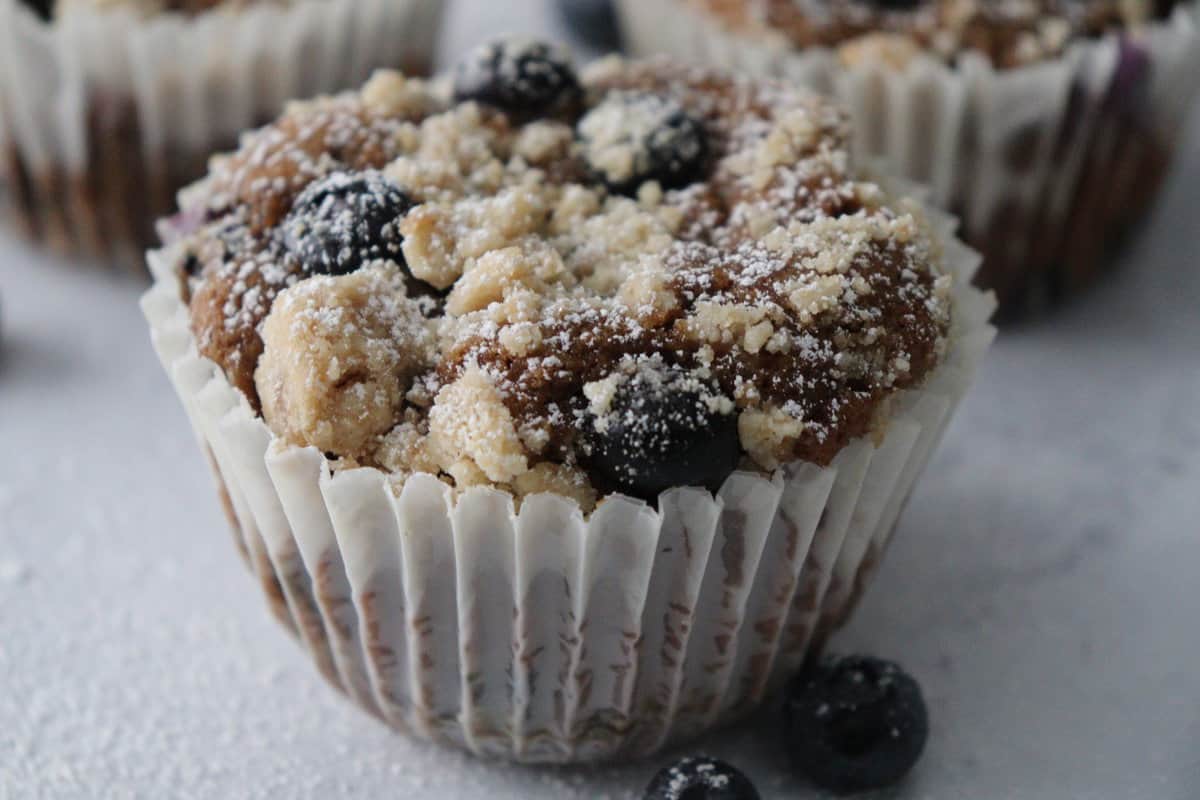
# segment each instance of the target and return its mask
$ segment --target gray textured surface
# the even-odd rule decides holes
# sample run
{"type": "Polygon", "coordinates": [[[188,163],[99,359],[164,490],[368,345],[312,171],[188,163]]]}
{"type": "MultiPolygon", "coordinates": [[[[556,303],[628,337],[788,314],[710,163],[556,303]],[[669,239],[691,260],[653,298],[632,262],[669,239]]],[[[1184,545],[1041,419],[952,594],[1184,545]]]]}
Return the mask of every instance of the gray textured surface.
{"type": "MultiPolygon", "coordinates": [[[[905,516],[880,577],[838,645],[899,658],[922,680],[935,727],[926,756],[897,799],[1084,798],[1184,800],[1200,792],[1200,675],[1197,671],[1200,551],[1200,219],[1200,125],[1196,124],[1155,219],[1125,254],[1123,271],[1053,319],[1006,331],[905,516]]],[[[232,548],[211,485],[181,411],[155,360],[135,301],[141,288],[128,280],[75,269],[0,239],[3,340],[0,351],[0,650],[0,798],[489,798],[636,797],[656,765],[601,770],[529,770],[486,764],[392,735],[327,690],[295,645],[273,624],[232,548]]],[[[707,740],[703,747],[745,766],[768,798],[814,796],[787,776],[769,718],[707,740]]],[[[460,4],[452,14],[451,49],[503,28],[541,29],[533,2],[460,4]]]]}

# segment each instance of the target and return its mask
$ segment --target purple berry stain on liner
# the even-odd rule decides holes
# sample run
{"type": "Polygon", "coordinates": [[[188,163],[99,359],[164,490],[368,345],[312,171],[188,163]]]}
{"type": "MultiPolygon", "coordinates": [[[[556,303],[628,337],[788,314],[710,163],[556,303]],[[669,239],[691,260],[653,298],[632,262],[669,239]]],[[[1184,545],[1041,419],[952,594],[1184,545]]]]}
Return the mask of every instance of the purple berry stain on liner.
{"type": "Polygon", "coordinates": [[[1104,108],[1129,122],[1145,127],[1150,122],[1145,117],[1148,104],[1153,65],[1147,51],[1128,36],[1123,35],[1118,38],[1118,59],[1104,101],[1104,108]]]}

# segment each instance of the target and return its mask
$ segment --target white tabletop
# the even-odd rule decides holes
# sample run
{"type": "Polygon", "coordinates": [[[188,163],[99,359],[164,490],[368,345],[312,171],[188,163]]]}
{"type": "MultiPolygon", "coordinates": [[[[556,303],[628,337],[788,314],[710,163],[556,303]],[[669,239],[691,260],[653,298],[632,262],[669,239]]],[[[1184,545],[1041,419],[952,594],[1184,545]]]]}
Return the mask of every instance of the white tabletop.
{"type": "MultiPolygon", "coordinates": [[[[836,646],[899,659],[922,681],[934,730],[925,757],[895,797],[925,800],[1079,798],[1187,800],[1200,788],[1200,588],[1200,268],[1200,188],[1200,114],[1152,223],[1124,254],[1122,271],[1053,318],[1005,331],[906,514],[881,575],[836,646]]],[[[0,239],[0,444],[0,798],[469,798],[638,798],[656,763],[600,770],[534,770],[487,764],[392,734],[326,688],[294,642],[272,621],[235,552],[186,420],[151,351],[136,299],[142,287],[130,279],[74,267],[0,239]]],[[[745,767],[767,798],[815,796],[788,775],[771,717],[704,741],[703,748],[745,767]]],[[[539,1],[458,3],[451,15],[449,53],[499,29],[545,30],[552,27],[539,1]]]]}

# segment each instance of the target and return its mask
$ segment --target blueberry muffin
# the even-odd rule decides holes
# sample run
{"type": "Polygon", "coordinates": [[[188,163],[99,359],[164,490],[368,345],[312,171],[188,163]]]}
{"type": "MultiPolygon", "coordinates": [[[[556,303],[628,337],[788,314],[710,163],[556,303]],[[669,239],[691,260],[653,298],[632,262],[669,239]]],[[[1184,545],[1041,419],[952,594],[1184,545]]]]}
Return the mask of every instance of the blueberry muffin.
{"type": "Polygon", "coordinates": [[[846,150],[851,135],[844,113],[805,90],[662,61],[604,60],[579,73],[559,47],[505,39],[472,52],[447,80],[428,81],[380,71],[359,91],[292,104],[278,121],[250,134],[181,197],[181,212],[163,228],[170,245],[152,258],[159,283],[145,300],[159,350],[216,461],[219,480],[251,508],[242,527],[283,548],[270,556],[310,647],[364,663],[370,682],[343,675],[339,686],[404,686],[363,703],[392,723],[480,751],[529,760],[580,760],[653,749],[753,706],[772,682],[848,610],[989,338],[990,299],[968,286],[974,259],[949,236],[946,220],[862,173],[846,150]],[[400,575],[406,599],[446,590],[455,602],[414,612],[426,621],[408,633],[378,608],[400,575]],[[405,663],[450,687],[439,702],[421,679],[377,659],[400,648],[413,654],[405,663]],[[517,588],[530,564],[552,565],[540,590],[517,588]],[[464,698],[446,669],[477,686],[464,698]],[[388,572],[399,541],[405,568],[388,572]]]}
{"type": "Polygon", "coordinates": [[[865,58],[881,58],[902,65],[919,51],[930,53],[951,64],[967,53],[979,54],[998,69],[1011,69],[1062,56],[1075,41],[1100,38],[1114,32],[1134,31],[1168,18],[1181,0],[1009,0],[998,2],[979,0],[719,0],[689,0],[731,28],[781,37],[796,49],[823,47],[836,49],[843,60],[852,63],[865,58]]]}
{"type": "Polygon", "coordinates": [[[967,240],[986,255],[981,281],[998,292],[1002,308],[1013,313],[1065,297],[1088,283],[1110,263],[1110,248],[1149,209],[1168,168],[1183,118],[1200,81],[1195,4],[1186,0],[902,0],[653,0],[622,3],[627,32],[635,53],[662,52],[794,79],[835,96],[850,108],[860,124],[856,150],[883,157],[908,177],[933,185],[935,201],[963,218],[967,240]]]}
{"type": "Polygon", "coordinates": [[[442,4],[436,0],[397,0],[391,3],[345,0],[0,0],[0,50],[14,54],[0,71],[0,219],[56,252],[142,272],[144,250],[156,242],[154,220],[170,212],[177,190],[204,174],[208,155],[235,145],[239,131],[274,118],[287,98],[359,85],[375,67],[401,67],[417,73],[429,68],[430,50],[442,4]]]}

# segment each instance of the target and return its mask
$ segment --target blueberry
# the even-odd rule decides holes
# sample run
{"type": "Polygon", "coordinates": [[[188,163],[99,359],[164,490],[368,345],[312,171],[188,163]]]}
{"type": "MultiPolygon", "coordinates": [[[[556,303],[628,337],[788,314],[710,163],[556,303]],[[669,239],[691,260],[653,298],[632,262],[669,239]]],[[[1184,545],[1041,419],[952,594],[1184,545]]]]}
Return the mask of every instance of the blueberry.
{"type": "Polygon", "coordinates": [[[621,38],[616,14],[612,0],[556,0],[559,13],[572,33],[592,47],[606,51],[613,51],[621,49],[621,38]]]}
{"type": "Polygon", "coordinates": [[[663,491],[674,486],[703,486],[715,491],[736,467],[741,453],[736,414],[730,401],[704,382],[677,367],[658,366],[645,368],[620,380],[605,412],[584,422],[583,459],[593,477],[606,488],[650,501],[663,491]]]}
{"type": "Polygon", "coordinates": [[[1155,17],[1161,19],[1169,17],[1176,6],[1180,4],[1180,0],[1154,0],[1152,5],[1155,17]]]}
{"type": "Polygon", "coordinates": [[[488,42],[475,49],[457,64],[454,76],[454,96],[457,101],[473,100],[496,108],[522,119],[545,116],[567,109],[581,94],[581,89],[569,56],[562,48],[543,41],[520,38],[503,38],[488,42]]]}
{"type": "Polygon", "coordinates": [[[841,795],[890,786],[908,773],[923,751],[928,735],[927,711],[919,685],[895,663],[863,656],[826,660],[800,675],[790,687],[787,701],[789,754],[800,771],[821,787],[841,795]]]}
{"type": "Polygon", "coordinates": [[[24,4],[34,12],[38,17],[44,21],[49,21],[53,14],[53,0],[24,0],[24,4]]]}
{"type": "Polygon", "coordinates": [[[702,179],[708,152],[707,136],[702,123],[690,114],[675,100],[655,94],[640,92],[614,91],[579,120],[577,130],[584,158],[592,172],[615,193],[633,195],[644,182],[655,180],[665,189],[679,188],[702,179]]]}
{"type": "Polygon", "coordinates": [[[374,260],[385,259],[404,265],[399,223],[414,204],[402,190],[376,170],[358,173],[335,172],[311,184],[300,194],[281,226],[284,245],[298,258],[309,274],[347,274],[374,260]]]}
{"type": "Polygon", "coordinates": [[[643,800],[760,800],[760,795],[746,776],[733,766],[719,760],[703,756],[683,758],[675,764],[665,768],[655,775],[644,793],[643,800]]]}

